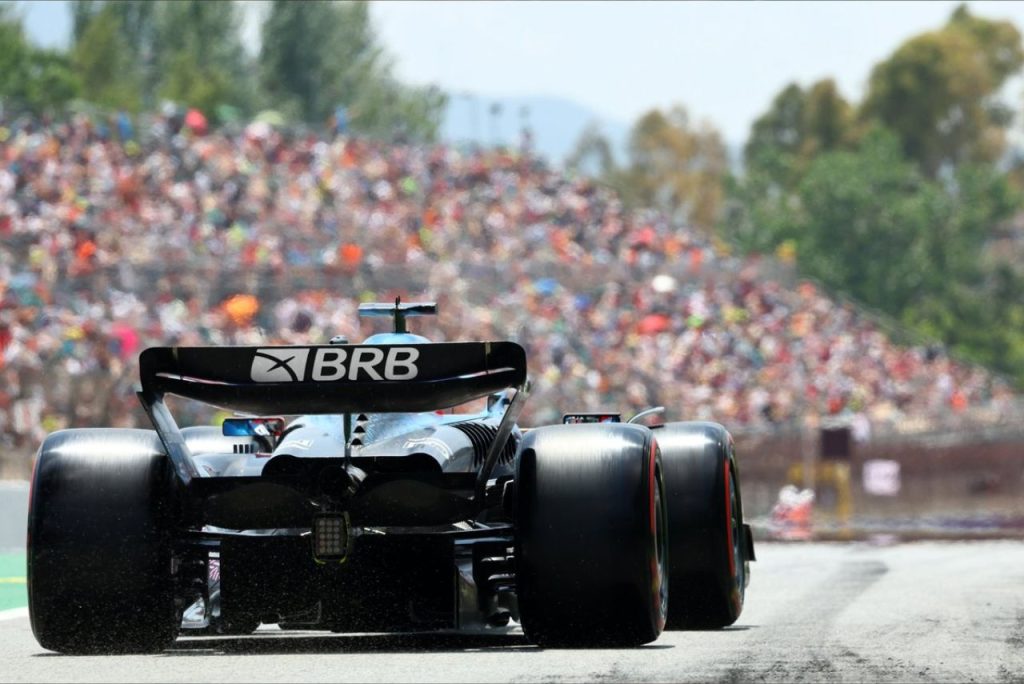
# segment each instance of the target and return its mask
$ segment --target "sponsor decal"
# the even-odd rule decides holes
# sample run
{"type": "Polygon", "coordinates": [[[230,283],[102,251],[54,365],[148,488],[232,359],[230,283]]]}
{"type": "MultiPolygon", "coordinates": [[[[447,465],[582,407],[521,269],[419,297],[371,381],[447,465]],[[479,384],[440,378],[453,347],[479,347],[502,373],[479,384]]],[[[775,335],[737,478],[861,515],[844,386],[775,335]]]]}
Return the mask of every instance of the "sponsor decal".
{"type": "Polygon", "coordinates": [[[298,348],[264,348],[256,350],[251,369],[251,377],[254,382],[301,382],[304,378],[306,364],[310,349],[298,348]]]}
{"type": "Polygon", "coordinates": [[[277,450],[282,450],[288,448],[292,448],[302,450],[309,450],[313,444],[313,440],[309,439],[304,439],[302,440],[290,440],[286,441],[279,446],[277,450]]]}
{"type": "Polygon", "coordinates": [[[418,375],[417,361],[420,353],[418,349],[411,347],[353,347],[333,346],[317,348],[310,359],[310,348],[261,348],[256,351],[251,368],[251,379],[255,382],[302,382],[307,379],[318,382],[346,380],[350,381],[367,380],[414,380],[418,375]]]}
{"type": "Polygon", "coordinates": [[[403,448],[409,450],[415,449],[432,448],[434,449],[447,459],[451,459],[453,456],[452,448],[445,442],[440,439],[432,437],[425,437],[423,438],[410,438],[405,441],[403,448]]]}

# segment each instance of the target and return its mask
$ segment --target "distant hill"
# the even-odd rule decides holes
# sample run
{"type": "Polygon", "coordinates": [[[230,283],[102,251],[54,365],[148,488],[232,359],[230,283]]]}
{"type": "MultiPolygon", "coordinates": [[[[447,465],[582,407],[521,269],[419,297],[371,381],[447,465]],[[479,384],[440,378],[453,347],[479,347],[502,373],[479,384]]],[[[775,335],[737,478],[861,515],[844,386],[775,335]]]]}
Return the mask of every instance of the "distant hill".
{"type": "Polygon", "coordinates": [[[474,142],[485,145],[499,144],[517,146],[525,122],[532,132],[534,149],[552,163],[561,164],[573,148],[583,130],[590,124],[596,122],[602,129],[612,146],[618,162],[623,162],[629,124],[611,120],[575,102],[562,98],[538,96],[512,97],[451,93],[441,132],[442,139],[452,143],[467,143],[474,142]],[[496,114],[491,114],[493,105],[497,105],[496,114]]]}

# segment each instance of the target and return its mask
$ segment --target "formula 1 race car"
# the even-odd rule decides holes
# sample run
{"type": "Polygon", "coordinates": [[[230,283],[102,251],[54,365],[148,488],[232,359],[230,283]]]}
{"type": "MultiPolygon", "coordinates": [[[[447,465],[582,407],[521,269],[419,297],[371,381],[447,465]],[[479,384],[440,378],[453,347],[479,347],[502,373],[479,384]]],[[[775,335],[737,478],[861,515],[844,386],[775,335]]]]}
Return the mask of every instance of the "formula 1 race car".
{"type": "Polygon", "coordinates": [[[732,436],[715,422],[678,422],[649,427],[610,414],[566,414],[562,424],[526,429],[516,424],[529,387],[524,349],[511,341],[434,343],[406,331],[406,317],[435,313],[435,305],[396,303],[362,305],[361,315],[394,317],[394,332],[373,335],[357,346],[338,338],[320,346],[148,348],[141,355],[139,397],[155,429],[69,429],[49,434],[36,456],[30,502],[27,580],[32,629],[43,648],[66,653],[151,652],[168,647],[179,634],[249,634],[263,622],[293,629],[370,632],[513,629],[516,620],[530,641],[543,646],[644,644],[668,628],[718,628],[734,623],[741,611],[754,553],[750,531],[744,520],[732,436]],[[171,394],[234,410],[222,426],[178,427],[164,399],[171,394]],[[481,404],[477,413],[445,411],[474,400],[481,404]]]}

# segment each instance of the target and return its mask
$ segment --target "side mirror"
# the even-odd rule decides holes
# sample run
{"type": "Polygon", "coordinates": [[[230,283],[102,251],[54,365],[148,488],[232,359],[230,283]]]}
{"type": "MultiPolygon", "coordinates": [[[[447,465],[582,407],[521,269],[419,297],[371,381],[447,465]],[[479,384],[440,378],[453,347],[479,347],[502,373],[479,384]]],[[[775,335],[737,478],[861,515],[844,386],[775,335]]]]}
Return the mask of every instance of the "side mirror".
{"type": "Polygon", "coordinates": [[[252,437],[277,438],[283,433],[285,425],[284,419],[280,417],[272,417],[270,418],[228,418],[223,421],[222,432],[223,436],[240,437],[248,436],[252,437]]]}

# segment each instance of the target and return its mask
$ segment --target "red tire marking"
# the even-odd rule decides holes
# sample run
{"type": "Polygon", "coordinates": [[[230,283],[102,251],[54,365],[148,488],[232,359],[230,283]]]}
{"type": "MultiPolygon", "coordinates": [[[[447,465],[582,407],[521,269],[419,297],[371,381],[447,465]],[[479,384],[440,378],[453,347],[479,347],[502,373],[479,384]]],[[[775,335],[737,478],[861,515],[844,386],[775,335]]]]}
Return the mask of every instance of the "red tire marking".
{"type": "Polygon", "coordinates": [[[660,633],[665,627],[666,615],[662,612],[661,591],[661,578],[659,574],[658,541],[659,532],[657,528],[656,491],[656,477],[655,479],[657,442],[652,438],[649,459],[649,494],[650,528],[654,544],[654,551],[651,557],[652,598],[657,616],[657,628],[660,633]]]}
{"type": "Polygon", "coordinates": [[[733,535],[731,515],[732,515],[731,504],[730,469],[728,463],[726,463],[724,480],[725,486],[725,497],[726,515],[727,533],[728,551],[730,574],[734,580],[736,576],[736,560],[734,552],[735,548],[733,541],[733,535]]]}
{"type": "Polygon", "coordinates": [[[736,615],[738,616],[742,609],[742,601],[741,594],[744,588],[738,585],[737,561],[733,539],[731,498],[731,470],[727,461],[725,467],[725,478],[727,534],[729,563],[732,588],[730,598],[736,615]]]}
{"type": "Polygon", "coordinates": [[[649,490],[650,512],[650,528],[653,535],[656,531],[655,488],[656,447],[657,448],[656,442],[652,437],[649,458],[649,490]]]}
{"type": "MultiPolygon", "coordinates": [[[[26,512],[27,515],[36,511],[33,502],[33,496],[39,469],[42,454],[41,451],[33,458],[32,469],[28,491],[28,509],[26,512]]],[[[26,536],[26,548],[31,546],[31,541],[32,525],[28,525],[26,536]]]]}

